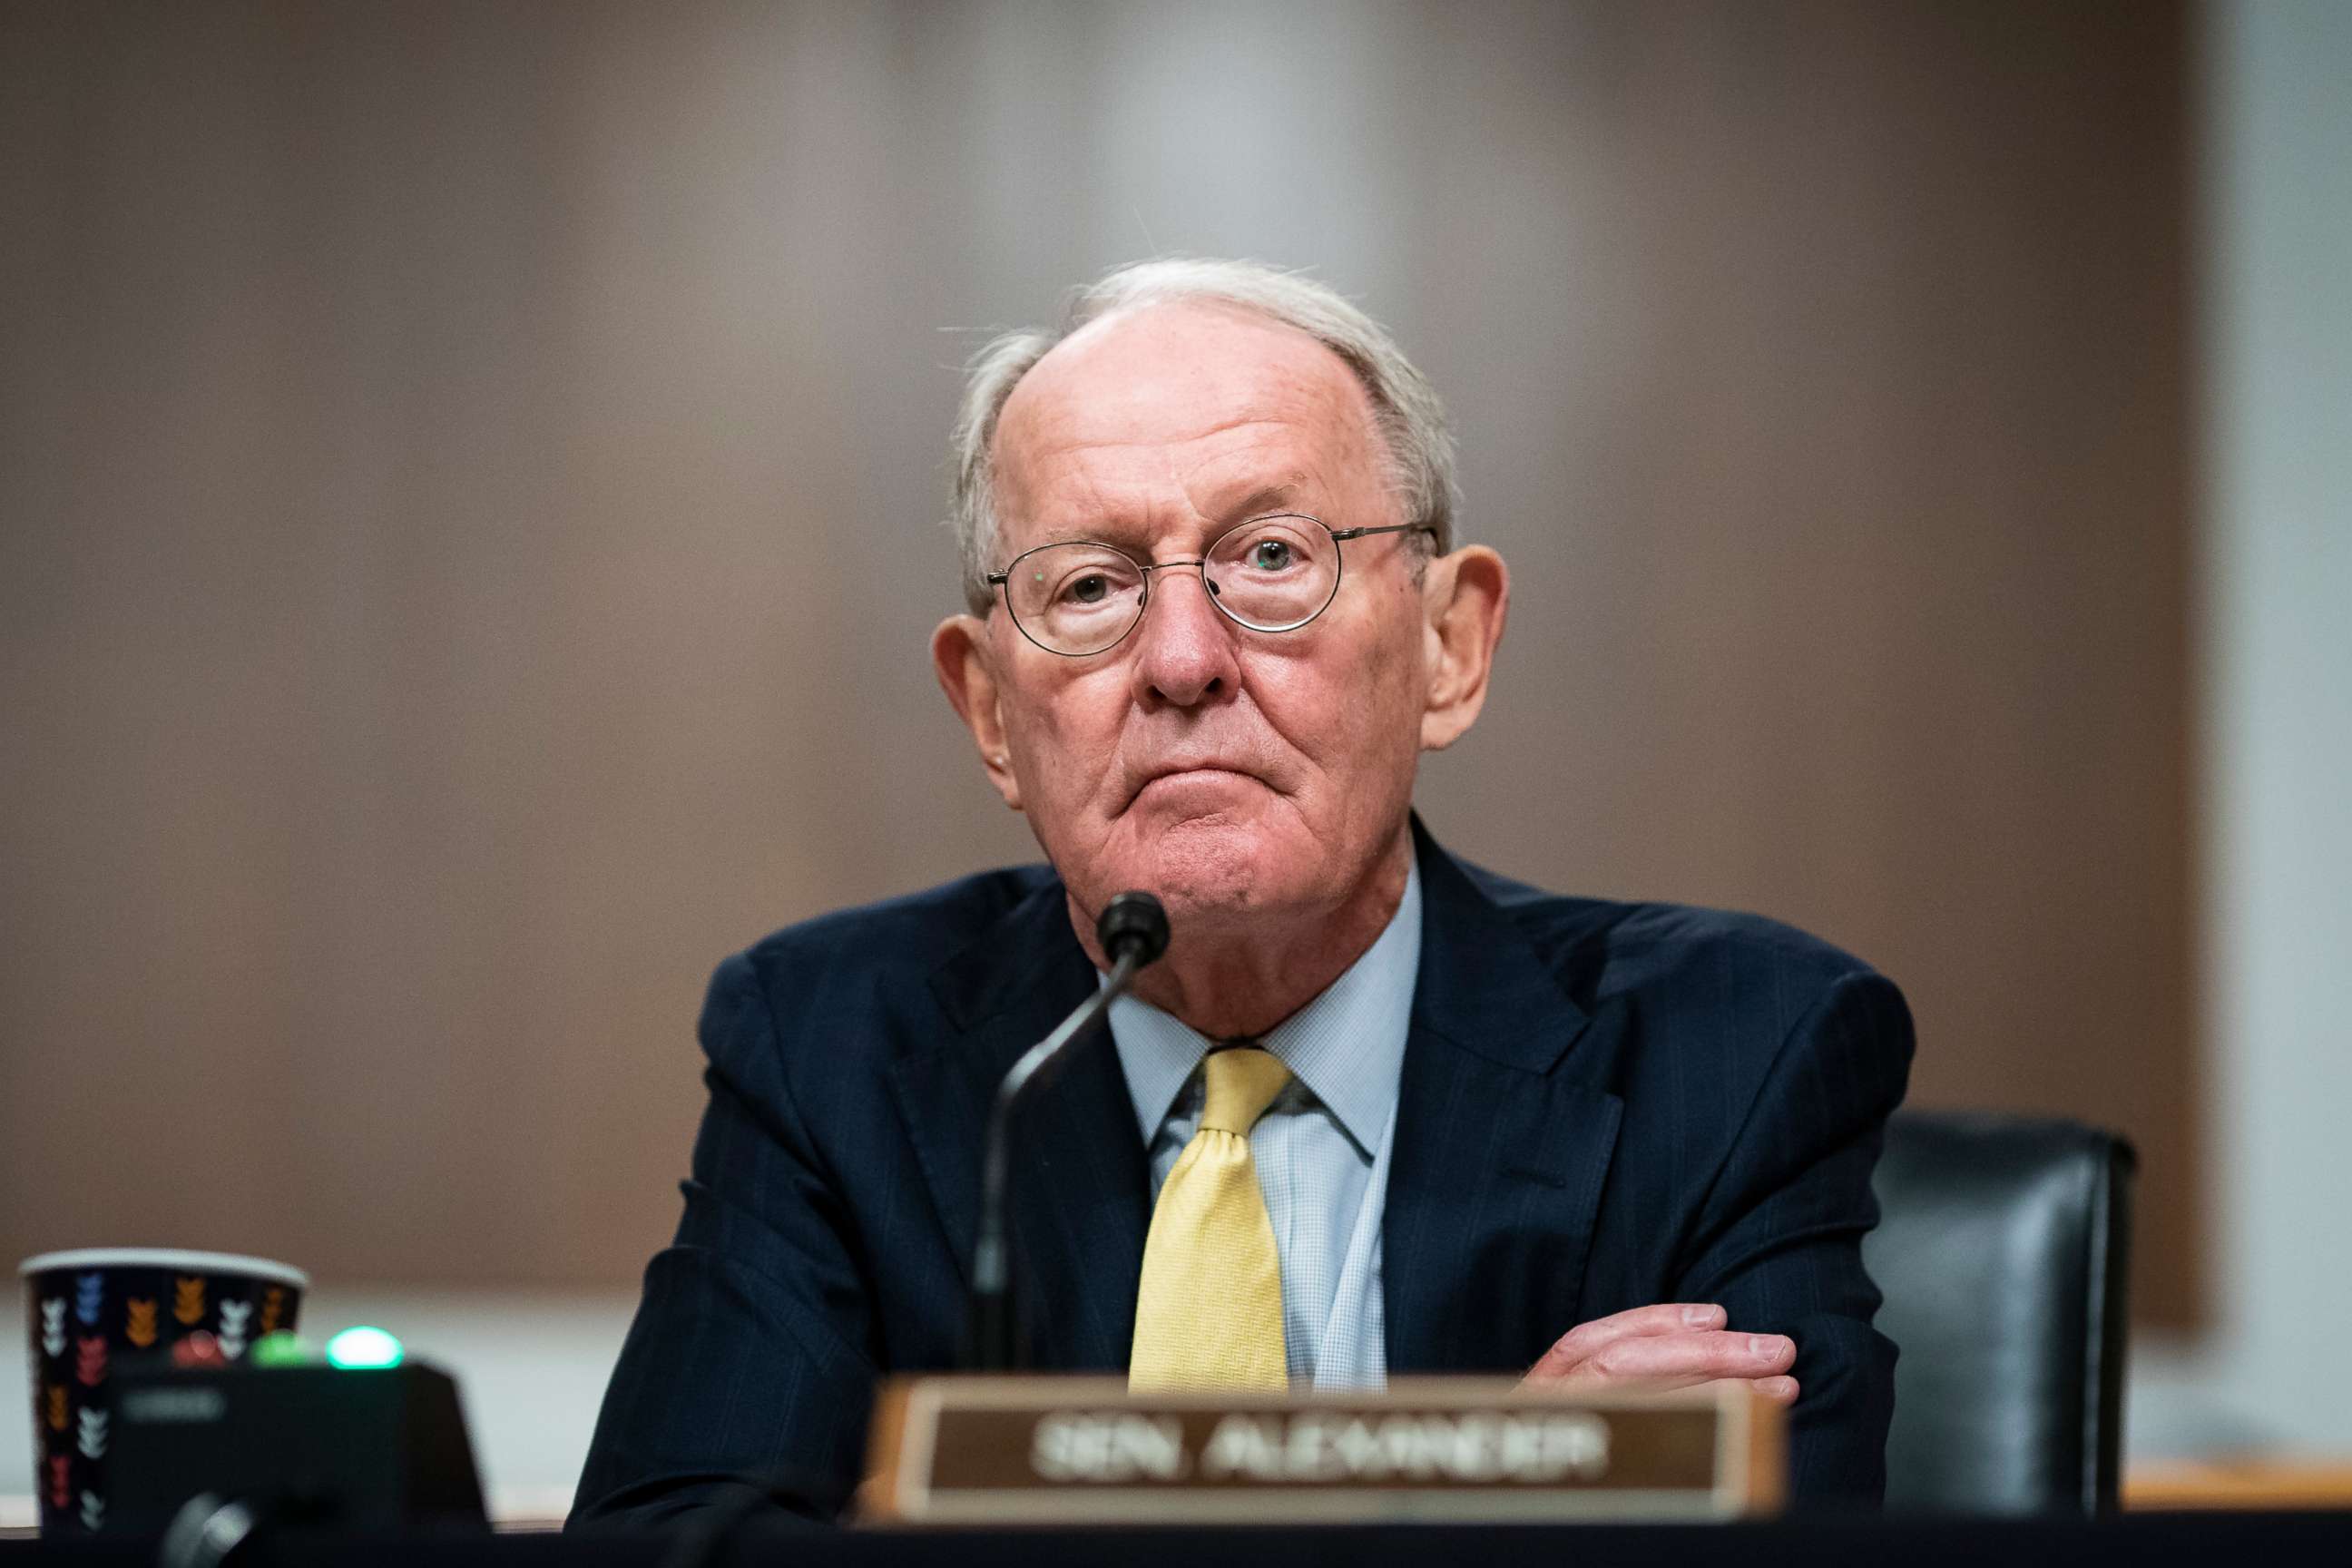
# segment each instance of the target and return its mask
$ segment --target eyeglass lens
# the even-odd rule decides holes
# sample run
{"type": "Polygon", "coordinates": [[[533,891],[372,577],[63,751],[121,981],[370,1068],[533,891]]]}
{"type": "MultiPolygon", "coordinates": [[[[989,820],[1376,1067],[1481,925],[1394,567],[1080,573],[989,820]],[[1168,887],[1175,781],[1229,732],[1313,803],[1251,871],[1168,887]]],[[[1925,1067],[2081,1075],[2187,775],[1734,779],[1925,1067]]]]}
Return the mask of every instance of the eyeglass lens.
{"type": "MultiPolygon", "coordinates": [[[[1229,619],[1261,632],[1290,630],[1316,617],[1336,595],[1339,566],[1338,544],[1327,528],[1311,519],[1274,515],[1244,523],[1215,540],[1201,569],[1213,603],[1229,619]]],[[[1073,655],[1102,651],[1121,640],[1139,618],[1146,597],[1146,572],[1129,556],[1104,544],[1074,542],[1042,546],[1017,558],[1005,582],[1008,606],[1020,627],[1046,648],[1073,655]]]]}

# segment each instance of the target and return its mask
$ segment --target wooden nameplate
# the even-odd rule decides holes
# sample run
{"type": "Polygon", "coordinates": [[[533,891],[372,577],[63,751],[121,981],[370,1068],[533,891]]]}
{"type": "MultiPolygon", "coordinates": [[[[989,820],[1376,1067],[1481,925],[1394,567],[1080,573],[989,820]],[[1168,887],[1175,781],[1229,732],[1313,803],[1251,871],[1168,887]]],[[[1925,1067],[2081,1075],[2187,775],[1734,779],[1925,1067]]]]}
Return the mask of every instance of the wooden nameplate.
{"type": "Polygon", "coordinates": [[[879,1394],[859,1512],[864,1522],[894,1525],[1255,1524],[1414,1521],[1710,1520],[1774,1513],[1783,1499],[1785,1469],[1782,1410],[1739,1384],[1657,1394],[1562,1394],[1484,1378],[1403,1377],[1381,1390],[1289,1394],[1132,1394],[1116,1376],[942,1376],[887,1380],[879,1394]]]}

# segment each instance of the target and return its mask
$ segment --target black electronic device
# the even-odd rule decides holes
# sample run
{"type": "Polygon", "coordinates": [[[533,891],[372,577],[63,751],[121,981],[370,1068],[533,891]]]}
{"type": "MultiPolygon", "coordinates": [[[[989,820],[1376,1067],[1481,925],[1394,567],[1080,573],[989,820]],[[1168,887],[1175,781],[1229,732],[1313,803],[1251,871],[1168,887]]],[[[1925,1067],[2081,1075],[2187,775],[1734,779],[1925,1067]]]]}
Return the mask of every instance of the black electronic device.
{"type": "Polygon", "coordinates": [[[194,1497],[206,1496],[238,1505],[256,1521],[366,1531],[454,1526],[488,1529],[482,1495],[454,1380],[431,1365],[408,1361],[397,1366],[355,1370],[325,1365],[123,1370],[116,1393],[106,1532],[162,1534],[194,1497]]]}

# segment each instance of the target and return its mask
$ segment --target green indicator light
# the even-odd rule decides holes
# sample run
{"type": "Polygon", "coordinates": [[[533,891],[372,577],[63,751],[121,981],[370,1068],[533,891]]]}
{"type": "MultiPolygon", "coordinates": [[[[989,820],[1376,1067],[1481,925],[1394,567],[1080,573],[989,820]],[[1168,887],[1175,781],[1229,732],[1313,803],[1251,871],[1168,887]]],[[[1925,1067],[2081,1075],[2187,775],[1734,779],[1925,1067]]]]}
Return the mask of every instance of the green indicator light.
{"type": "Polygon", "coordinates": [[[311,1346],[292,1331],[280,1330],[271,1332],[254,1342],[247,1358],[250,1364],[261,1367],[296,1366],[313,1363],[319,1358],[311,1346]]]}
{"type": "Polygon", "coordinates": [[[331,1336],[325,1347],[325,1358],[331,1365],[343,1370],[387,1369],[400,1365],[404,1352],[401,1342],[386,1331],[370,1326],[354,1326],[331,1336]]]}

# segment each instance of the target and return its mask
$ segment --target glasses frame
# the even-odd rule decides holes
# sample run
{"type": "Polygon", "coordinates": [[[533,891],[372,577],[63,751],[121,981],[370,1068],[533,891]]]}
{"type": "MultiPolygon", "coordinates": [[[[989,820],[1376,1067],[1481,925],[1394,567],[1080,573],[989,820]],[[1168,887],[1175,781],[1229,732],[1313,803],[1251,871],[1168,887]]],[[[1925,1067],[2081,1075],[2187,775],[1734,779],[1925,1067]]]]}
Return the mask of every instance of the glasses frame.
{"type": "Polygon", "coordinates": [[[1298,630],[1320,617],[1336,599],[1344,577],[1345,553],[1336,548],[1339,543],[1372,536],[1414,532],[1438,533],[1436,525],[1423,521],[1337,530],[1309,513],[1275,512],[1255,515],[1224,529],[1208,542],[1201,557],[1163,562],[1141,561],[1127,549],[1096,540],[1056,540],[1034,546],[1013,558],[1003,569],[984,574],[985,584],[999,590],[1009,619],[1025,639],[1046,653],[1064,658],[1090,658],[1112,651],[1132,636],[1148,612],[1154,572],[1191,566],[1202,583],[1205,597],[1225,620],[1245,630],[1276,636],[1298,630]],[[1050,647],[1030,630],[1010,604],[1009,582],[1024,560],[1043,551],[1080,544],[1118,553],[1137,567],[1142,584],[1134,618],[1118,637],[1098,648],[1075,653],[1050,647]],[[1276,519],[1307,522],[1324,530],[1334,542],[1334,573],[1329,595],[1311,614],[1282,626],[1262,626],[1244,621],[1225,607],[1206,577],[1206,562],[1224,539],[1245,529],[1276,519]]]}

